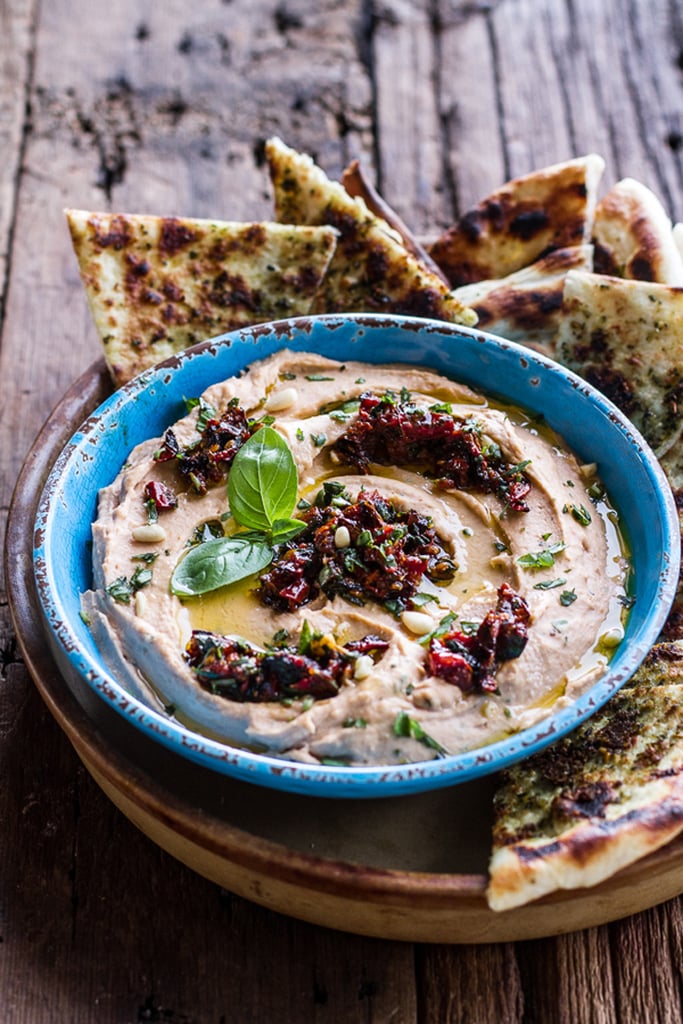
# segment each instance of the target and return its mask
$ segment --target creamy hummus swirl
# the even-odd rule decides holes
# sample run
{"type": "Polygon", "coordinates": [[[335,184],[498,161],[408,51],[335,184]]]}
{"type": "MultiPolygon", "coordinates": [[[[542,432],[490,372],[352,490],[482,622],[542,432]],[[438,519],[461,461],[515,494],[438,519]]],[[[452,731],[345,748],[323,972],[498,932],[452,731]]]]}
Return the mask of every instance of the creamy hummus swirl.
{"type": "MultiPolygon", "coordinates": [[[[434,372],[400,365],[341,364],[316,355],[284,351],[207,390],[202,401],[218,410],[236,399],[249,417],[272,416],[272,425],[288,442],[297,467],[300,498],[312,500],[324,480],[342,481],[351,496],[372,489],[397,506],[429,516],[441,542],[459,569],[446,587],[423,580],[419,611],[438,626],[449,614],[472,630],[496,604],[497,590],[505,580],[525,599],[531,612],[527,643],[520,656],[499,664],[495,692],[464,693],[451,682],[428,673],[425,645],[402,617],[371,599],[360,606],[321,594],[304,607],[283,614],[263,605],[255,595],[253,578],[196,598],[181,599],[170,590],[171,576],[197,526],[215,520],[230,526],[226,482],[210,486],[204,495],[180,488],[172,464],[154,461],[160,438],[135,448],[115,481],[100,493],[97,521],[93,524],[93,587],[81,601],[97,642],[116,677],[149,706],[163,708],[199,732],[240,746],[299,761],[367,765],[406,763],[467,751],[529,726],[573,700],[600,677],[621,634],[628,569],[615,515],[604,500],[595,500],[597,466],[581,467],[562,441],[519,410],[503,406],[434,372]],[[531,484],[525,512],[510,512],[501,496],[474,490],[443,490],[416,467],[371,466],[368,475],[335,461],[333,445],[354,420],[354,400],[366,393],[380,394],[408,392],[418,407],[447,403],[456,418],[472,419],[511,465],[522,464],[531,484]],[[342,644],[370,633],[388,641],[386,652],[363,679],[349,679],[334,698],[242,704],[201,687],[184,654],[192,629],[239,636],[262,647],[283,629],[296,639],[305,619],[311,628],[333,636],[342,644]],[[178,503],[149,528],[144,492],[150,480],[176,487],[178,503]],[[130,578],[139,565],[149,566],[148,582],[123,603],[111,594],[113,580],[130,578]],[[397,721],[416,723],[416,728],[396,730],[397,721]]],[[[198,406],[172,428],[181,445],[198,439],[198,406]]]]}

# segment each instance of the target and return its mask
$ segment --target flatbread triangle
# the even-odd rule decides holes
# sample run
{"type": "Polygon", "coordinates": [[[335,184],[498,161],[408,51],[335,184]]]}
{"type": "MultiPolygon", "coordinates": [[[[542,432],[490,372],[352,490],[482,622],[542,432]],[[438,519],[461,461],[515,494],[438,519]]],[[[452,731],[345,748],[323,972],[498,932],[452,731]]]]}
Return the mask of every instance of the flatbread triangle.
{"type": "Polygon", "coordinates": [[[382,218],[371,212],[362,198],[351,196],[340,183],[331,181],[309,156],[288,147],[278,138],[271,138],[266,144],[265,150],[273,182],[276,216],[280,222],[315,225],[331,225],[339,231],[339,243],[314,304],[314,312],[364,312],[395,313],[433,318],[473,326],[477,316],[453,295],[444,281],[423,265],[405,246],[398,233],[382,218]]]}
{"type": "Polygon", "coordinates": [[[292,226],[274,223],[246,223],[114,213],[100,213],[69,209],[66,216],[90,308],[104,347],[105,357],[116,385],[122,384],[141,371],[198,342],[247,325],[309,313],[317,291],[337,245],[337,232],[331,227],[292,226]]]}
{"type": "Polygon", "coordinates": [[[554,249],[590,244],[598,185],[604,169],[604,160],[596,154],[589,155],[546,167],[509,181],[468,211],[433,243],[429,250],[430,255],[445,273],[453,287],[488,279],[502,278],[531,264],[554,249]]]}
{"type": "Polygon", "coordinates": [[[488,904],[496,911],[512,909],[555,891],[596,885],[622,868],[671,841],[683,831],[683,647],[665,644],[661,653],[655,646],[629,687],[622,690],[573,733],[504,773],[503,781],[494,798],[493,849],[489,867],[488,904]]]}
{"type": "Polygon", "coordinates": [[[632,178],[624,178],[613,186],[599,202],[596,209],[593,230],[593,239],[595,246],[595,269],[601,273],[632,279],[655,282],[677,286],[683,285],[683,261],[676,242],[671,222],[657,196],[644,184],[632,178]]]}

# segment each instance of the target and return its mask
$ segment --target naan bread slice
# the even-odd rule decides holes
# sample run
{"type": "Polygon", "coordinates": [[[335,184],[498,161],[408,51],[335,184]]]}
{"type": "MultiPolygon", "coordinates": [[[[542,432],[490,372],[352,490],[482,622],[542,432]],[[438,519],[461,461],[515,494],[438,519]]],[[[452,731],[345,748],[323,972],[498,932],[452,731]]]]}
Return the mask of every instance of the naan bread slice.
{"type": "Polygon", "coordinates": [[[280,318],[307,314],[337,246],[337,232],[331,227],[306,227],[267,223],[235,223],[208,220],[67,210],[66,215],[90,308],[104,347],[105,356],[116,385],[124,383],[142,370],[198,342],[236,328],[280,318]]]}
{"type": "Polygon", "coordinates": [[[683,289],[655,283],[628,280],[580,271],[571,271],[566,276],[561,319],[557,339],[557,358],[607,395],[639,428],[660,459],[680,441],[683,424],[683,289]]]}
{"type": "Polygon", "coordinates": [[[265,147],[274,189],[276,217],[281,222],[315,225],[328,224],[339,230],[339,242],[333,259],[315,301],[314,312],[365,312],[396,313],[427,317],[473,326],[476,322],[476,315],[451,294],[448,286],[406,249],[399,234],[382,218],[373,213],[362,198],[351,196],[340,183],[331,181],[309,156],[288,147],[278,138],[271,138],[265,147]]]}
{"type": "Polygon", "coordinates": [[[361,197],[371,212],[385,221],[398,234],[403,245],[425,268],[439,277],[449,286],[449,283],[445,275],[429,255],[423,245],[401,218],[389,205],[377,191],[367,176],[359,160],[355,159],[342,171],[341,183],[351,197],[361,197]]]}
{"type": "Polygon", "coordinates": [[[555,340],[560,319],[566,274],[573,269],[592,270],[592,245],[584,245],[554,250],[534,263],[504,278],[477,282],[457,288],[454,293],[462,302],[473,308],[478,317],[478,325],[481,329],[523,344],[552,357],[555,351],[555,340]]]}
{"type": "Polygon", "coordinates": [[[613,276],[683,286],[683,260],[675,241],[671,222],[657,196],[643,184],[633,178],[625,178],[613,186],[597,205],[593,230],[596,271],[613,276]]]}
{"type": "Polygon", "coordinates": [[[590,243],[599,182],[605,166],[602,158],[596,154],[589,155],[547,167],[510,181],[466,213],[429,248],[430,255],[446,274],[453,287],[487,279],[504,277],[532,263],[552,250],[590,243]]]}
{"type": "Polygon", "coordinates": [[[556,890],[593,886],[665,844],[683,831],[683,656],[673,660],[666,655],[661,665],[656,646],[629,688],[618,692],[602,709],[571,734],[504,773],[502,783],[494,798],[493,849],[489,867],[488,904],[498,912],[520,906],[556,890]]]}

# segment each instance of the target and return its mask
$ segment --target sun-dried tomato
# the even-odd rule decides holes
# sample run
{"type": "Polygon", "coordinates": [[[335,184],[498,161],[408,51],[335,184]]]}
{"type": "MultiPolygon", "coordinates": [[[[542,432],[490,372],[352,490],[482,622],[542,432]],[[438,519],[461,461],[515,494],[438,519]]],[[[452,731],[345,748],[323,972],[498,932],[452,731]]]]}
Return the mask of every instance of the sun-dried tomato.
{"type": "Polygon", "coordinates": [[[154,457],[157,462],[173,461],[179,473],[197,493],[205,493],[209,483],[218,483],[225,479],[230,466],[240,448],[257,429],[257,425],[248,420],[243,410],[234,403],[228,405],[218,417],[207,419],[199,439],[185,447],[181,447],[172,428],[165,432],[163,442],[154,457]]]}
{"type": "Polygon", "coordinates": [[[338,595],[355,604],[363,604],[368,597],[399,611],[404,608],[417,591],[424,576],[442,583],[452,580],[457,570],[456,564],[440,542],[429,518],[413,510],[403,510],[374,491],[361,492],[356,501],[322,507],[315,505],[302,516],[307,528],[280,547],[268,571],[261,576],[258,594],[262,602],[281,611],[291,611],[314,599],[321,591],[330,599],[338,595]],[[337,546],[338,531],[343,526],[348,533],[349,545],[337,546]]]}
{"type": "Polygon", "coordinates": [[[174,490],[162,482],[158,481],[149,481],[145,486],[143,494],[145,504],[152,503],[156,512],[166,511],[177,507],[177,497],[174,490]]]}
{"type": "Polygon", "coordinates": [[[456,685],[465,693],[478,692],[495,692],[497,688],[495,674],[501,662],[514,659],[520,656],[527,644],[530,613],[525,599],[504,582],[499,589],[496,608],[488,612],[476,632],[468,634],[459,630],[454,630],[430,640],[427,662],[430,673],[456,685]]]}
{"type": "Polygon", "coordinates": [[[209,632],[194,630],[186,648],[186,659],[194,671],[199,682],[213,693],[238,702],[268,702],[299,698],[325,699],[336,696],[344,682],[352,678],[355,658],[362,653],[369,654],[376,660],[382,656],[389,644],[381,638],[369,635],[340,647],[326,637],[316,637],[308,644],[306,654],[291,646],[274,648],[264,651],[258,650],[246,641],[209,632]]]}
{"type": "Polygon", "coordinates": [[[408,398],[399,399],[393,395],[378,396],[368,392],[361,396],[357,418],[334,444],[333,449],[341,463],[354,466],[359,472],[366,473],[371,463],[396,466],[415,465],[428,475],[435,478],[441,488],[473,489],[497,494],[511,511],[529,511],[525,499],[532,485],[518,464],[507,463],[496,445],[487,444],[475,420],[462,420],[439,408],[429,409],[419,408],[408,398]]]}

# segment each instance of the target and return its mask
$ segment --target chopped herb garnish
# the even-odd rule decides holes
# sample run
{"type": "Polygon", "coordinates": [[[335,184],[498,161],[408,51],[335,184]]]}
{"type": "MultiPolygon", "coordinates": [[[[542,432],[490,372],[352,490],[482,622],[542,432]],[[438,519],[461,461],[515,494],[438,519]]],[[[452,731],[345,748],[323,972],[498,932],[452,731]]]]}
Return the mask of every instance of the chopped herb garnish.
{"type": "Polygon", "coordinates": [[[137,555],[130,556],[132,561],[137,561],[142,562],[148,565],[152,564],[159,556],[159,552],[147,552],[137,555]]]}
{"type": "Polygon", "coordinates": [[[467,620],[460,620],[460,625],[462,632],[466,635],[472,635],[478,631],[480,623],[475,621],[467,620]]]}
{"type": "Polygon", "coordinates": [[[301,630],[297,649],[299,654],[307,654],[310,648],[314,636],[314,632],[308,620],[305,618],[301,630]]]}
{"type": "Polygon", "coordinates": [[[150,583],[153,577],[152,570],[146,567],[139,566],[129,579],[124,576],[120,576],[105,588],[107,593],[118,603],[129,604],[133,595],[139,590],[150,583]]]}
{"type": "Polygon", "coordinates": [[[301,442],[304,441],[305,436],[303,430],[300,426],[296,431],[296,439],[301,442]]]}
{"type": "MultiPolygon", "coordinates": [[[[555,556],[565,550],[566,545],[561,541],[535,552],[531,552],[518,557],[517,562],[524,568],[533,570],[552,567],[555,563],[555,556]]],[[[545,539],[550,535],[547,535],[543,538],[545,539]]]]}
{"type": "Polygon", "coordinates": [[[148,523],[152,524],[158,522],[158,511],[155,499],[151,498],[144,502],[147,515],[148,523]]]}
{"type": "Polygon", "coordinates": [[[569,590],[564,590],[560,596],[560,604],[564,606],[569,606],[577,599],[577,595],[574,589],[569,590]]]}
{"type": "Polygon", "coordinates": [[[361,728],[363,729],[367,727],[367,720],[361,717],[356,718],[350,717],[346,718],[342,724],[343,728],[361,728]]]}
{"type": "Polygon", "coordinates": [[[569,624],[567,619],[559,619],[552,622],[552,626],[554,630],[558,633],[562,634],[565,627],[569,624]]]}
{"type": "Polygon", "coordinates": [[[332,381],[335,379],[334,377],[326,376],[319,374],[308,374],[305,379],[312,382],[321,382],[332,381]]]}
{"type": "Polygon", "coordinates": [[[297,376],[294,372],[281,372],[279,375],[281,380],[295,380],[297,376]]]}
{"type": "Polygon", "coordinates": [[[546,590],[554,589],[564,585],[566,583],[566,579],[562,577],[559,577],[554,579],[541,582],[534,584],[533,589],[546,590]]]}
{"type": "Polygon", "coordinates": [[[321,433],[311,434],[310,436],[313,443],[315,447],[321,447],[325,445],[327,439],[325,434],[321,433]]]}
{"type": "Polygon", "coordinates": [[[563,508],[563,512],[569,512],[578,523],[583,526],[587,526],[591,523],[592,518],[589,512],[582,503],[580,506],[573,504],[565,504],[563,508]]]}
{"type": "Polygon", "coordinates": [[[397,714],[392,727],[394,735],[401,737],[412,738],[422,743],[436,753],[437,757],[443,757],[448,756],[448,751],[437,741],[424,730],[420,722],[413,718],[405,711],[397,714]]]}

